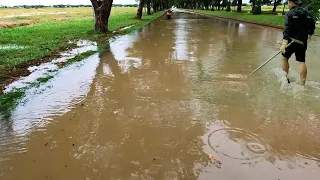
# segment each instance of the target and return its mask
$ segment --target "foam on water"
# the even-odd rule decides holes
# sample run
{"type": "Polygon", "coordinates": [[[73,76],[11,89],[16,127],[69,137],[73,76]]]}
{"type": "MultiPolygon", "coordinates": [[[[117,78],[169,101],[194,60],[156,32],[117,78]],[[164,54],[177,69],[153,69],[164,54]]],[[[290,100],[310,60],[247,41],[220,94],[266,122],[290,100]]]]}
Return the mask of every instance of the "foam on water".
{"type": "Polygon", "coordinates": [[[295,98],[304,98],[308,97],[312,98],[316,97],[318,100],[320,96],[320,83],[318,82],[312,81],[308,81],[307,79],[305,86],[300,85],[300,76],[298,72],[292,69],[289,70],[288,78],[292,82],[288,83],[287,81],[286,74],[283,70],[279,68],[275,68],[273,71],[277,77],[277,79],[280,84],[280,91],[285,94],[291,96],[295,98]]]}

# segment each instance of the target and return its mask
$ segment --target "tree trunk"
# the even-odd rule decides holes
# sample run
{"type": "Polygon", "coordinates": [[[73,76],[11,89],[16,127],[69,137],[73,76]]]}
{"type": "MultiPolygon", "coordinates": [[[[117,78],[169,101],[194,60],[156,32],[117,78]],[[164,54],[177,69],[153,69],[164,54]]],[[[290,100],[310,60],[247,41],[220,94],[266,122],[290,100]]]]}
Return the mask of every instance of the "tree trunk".
{"type": "Polygon", "coordinates": [[[230,7],[231,3],[229,0],[227,6],[226,11],[229,12],[231,11],[231,5],[230,7]]]}
{"type": "Polygon", "coordinates": [[[151,1],[149,0],[147,0],[147,15],[151,15],[151,1]]]}
{"type": "Polygon", "coordinates": [[[252,0],[252,13],[254,11],[256,4],[256,0],[252,0]]]}
{"type": "Polygon", "coordinates": [[[156,13],[157,11],[157,7],[155,3],[153,3],[153,12],[156,13]]]}
{"type": "Polygon", "coordinates": [[[242,5],[242,0],[238,0],[237,11],[237,12],[241,12],[242,10],[241,11],[242,5]]]}
{"type": "Polygon", "coordinates": [[[217,4],[218,2],[218,11],[222,10],[221,9],[221,2],[222,1],[218,0],[217,4]]]}
{"type": "Polygon", "coordinates": [[[139,6],[138,7],[136,19],[141,19],[142,15],[143,8],[144,4],[144,0],[140,0],[139,2],[139,6]]]}
{"type": "Polygon", "coordinates": [[[112,6],[113,0],[91,0],[93,7],[94,11],[95,23],[94,28],[96,32],[107,32],[108,30],[108,21],[110,14],[110,13],[112,6]]]}
{"type": "Polygon", "coordinates": [[[274,6],[272,12],[276,12],[276,9],[278,5],[278,0],[274,0],[274,6]]]}

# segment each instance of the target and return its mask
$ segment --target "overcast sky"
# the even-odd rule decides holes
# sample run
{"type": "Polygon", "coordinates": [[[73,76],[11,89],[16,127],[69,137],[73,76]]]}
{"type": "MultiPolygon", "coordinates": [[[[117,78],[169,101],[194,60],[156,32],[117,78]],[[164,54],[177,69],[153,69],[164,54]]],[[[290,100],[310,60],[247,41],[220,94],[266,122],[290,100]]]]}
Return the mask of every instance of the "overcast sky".
{"type": "MultiPolygon", "coordinates": [[[[0,5],[12,6],[19,5],[43,5],[62,4],[75,4],[77,5],[82,4],[86,5],[91,3],[90,0],[0,0],[0,5]]],[[[136,1],[134,0],[114,0],[113,3],[116,4],[136,4],[136,1]]],[[[245,0],[242,2],[247,2],[250,0],[245,0]]]]}
{"type": "MultiPolygon", "coordinates": [[[[90,0],[0,0],[0,4],[3,5],[9,6],[20,5],[43,5],[62,4],[74,4],[79,5],[77,4],[82,4],[86,5],[87,4],[91,4],[90,0]]],[[[134,4],[136,3],[135,0],[114,0],[113,3],[116,4],[134,4]]]]}

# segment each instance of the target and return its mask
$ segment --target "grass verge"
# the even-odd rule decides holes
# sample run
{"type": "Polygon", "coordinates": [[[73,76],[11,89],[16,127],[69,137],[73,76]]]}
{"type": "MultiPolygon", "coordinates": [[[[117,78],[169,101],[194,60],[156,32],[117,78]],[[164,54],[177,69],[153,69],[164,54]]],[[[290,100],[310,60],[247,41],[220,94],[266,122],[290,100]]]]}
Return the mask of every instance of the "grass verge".
{"type": "MultiPolygon", "coordinates": [[[[92,17],[91,19],[81,19],[62,22],[52,22],[36,24],[36,25],[13,28],[6,28],[0,29],[0,42],[2,49],[0,46],[0,84],[6,84],[5,80],[12,78],[12,76],[20,76],[19,69],[24,69],[31,65],[36,65],[53,57],[59,53],[59,51],[71,48],[75,45],[68,41],[78,39],[103,40],[107,39],[114,34],[109,33],[105,34],[98,34],[92,33],[93,23],[92,17]],[[7,47],[14,46],[16,45],[23,48],[4,48],[7,47]]],[[[161,12],[148,16],[144,16],[141,21],[134,19],[136,13],[130,12],[125,12],[110,16],[109,30],[113,31],[129,25],[134,25],[134,28],[126,29],[126,33],[144,25],[161,15],[161,12]]]]}
{"type": "MultiPolygon", "coordinates": [[[[154,20],[164,13],[160,12],[147,16],[143,16],[143,20],[138,20],[134,19],[136,13],[130,13],[120,14],[116,16],[110,16],[109,27],[110,31],[114,31],[120,28],[132,25],[132,27],[122,31],[114,33],[98,34],[92,32],[93,23],[94,23],[92,19],[84,19],[61,22],[54,22],[38,24],[31,26],[20,27],[8,29],[0,29],[0,44],[15,45],[23,46],[26,48],[20,49],[0,49],[0,82],[4,88],[7,79],[12,78],[12,73],[19,69],[24,70],[20,72],[27,73],[27,67],[34,62],[40,63],[48,61],[58,55],[59,51],[73,47],[75,44],[69,42],[79,39],[87,39],[95,41],[99,41],[99,51],[105,50],[108,46],[104,46],[106,40],[115,35],[129,33],[140,28],[154,20]]],[[[24,96],[26,88],[22,88],[20,89],[15,89],[7,93],[0,95],[0,115],[10,111],[19,101],[24,96]]],[[[60,68],[68,65],[74,62],[80,61],[93,54],[97,51],[89,51],[78,55],[65,63],[59,65],[60,68]]],[[[38,78],[36,82],[32,83],[29,87],[42,84],[54,77],[50,75],[46,77],[38,78]]],[[[19,76],[19,70],[16,75],[19,76]]]]}
{"type": "MultiPolygon", "coordinates": [[[[271,25],[280,26],[282,27],[284,23],[284,17],[280,15],[268,14],[254,15],[246,12],[241,13],[235,12],[217,11],[203,10],[189,10],[198,13],[209,15],[213,15],[214,16],[230,18],[238,20],[252,21],[251,22],[267,24],[271,25]]],[[[317,27],[316,30],[316,35],[320,36],[320,28],[317,27]]]]}

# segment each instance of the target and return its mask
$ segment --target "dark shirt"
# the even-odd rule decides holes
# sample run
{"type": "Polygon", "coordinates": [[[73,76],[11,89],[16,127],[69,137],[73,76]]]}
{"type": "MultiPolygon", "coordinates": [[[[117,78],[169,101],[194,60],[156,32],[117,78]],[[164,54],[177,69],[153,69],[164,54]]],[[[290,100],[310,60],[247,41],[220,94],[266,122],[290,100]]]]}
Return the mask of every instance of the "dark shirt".
{"type": "Polygon", "coordinates": [[[289,40],[290,43],[290,37],[301,41],[305,43],[305,47],[307,47],[308,35],[312,35],[314,34],[316,21],[315,20],[312,16],[311,12],[299,6],[295,6],[290,9],[290,11],[286,13],[285,18],[284,30],[283,35],[283,39],[288,40],[289,40]]]}

